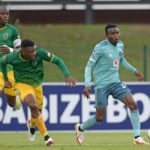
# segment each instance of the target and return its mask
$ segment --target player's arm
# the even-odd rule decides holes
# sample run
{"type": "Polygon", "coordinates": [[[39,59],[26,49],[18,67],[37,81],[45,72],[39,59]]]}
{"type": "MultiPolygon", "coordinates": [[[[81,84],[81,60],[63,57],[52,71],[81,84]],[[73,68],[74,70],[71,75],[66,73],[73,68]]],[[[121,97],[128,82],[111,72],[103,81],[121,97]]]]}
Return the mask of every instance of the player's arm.
{"type": "Polygon", "coordinates": [[[43,49],[39,47],[37,47],[37,50],[39,54],[42,58],[44,60],[52,63],[57,65],[59,67],[63,74],[65,78],[66,84],[69,84],[71,88],[72,84],[74,87],[76,84],[76,80],[70,76],[70,74],[66,66],[63,61],[63,60],[51,53],[46,51],[43,49]]]}
{"type": "Polygon", "coordinates": [[[102,54],[99,50],[98,51],[99,47],[95,47],[95,48],[92,55],[90,57],[86,66],[85,71],[85,88],[83,92],[85,97],[87,97],[89,99],[90,98],[91,88],[91,72],[93,67],[99,58],[100,58],[102,54]]]}
{"type": "Polygon", "coordinates": [[[123,67],[132,72],[137,76],[139,81],[142,81],[144,77],[143,76],[138,70],[137,72],[137,69],[132,66],[132,65],[128,63],[126,59],[123,57],[122,56],[120,63],[123,67]]]}
{"type": "Polygon", "coordinates": [[[60,69],[62,72],[66,80],[66,84],[70,84],[68,85],[73,86],[71,85],[75,86],[76,84],[76,80],[71,77],[69,72],[65,64],[62,59],[61,59],[53,54],[51,54],[50,58],[50,62],[57,65],[60,69]]]}

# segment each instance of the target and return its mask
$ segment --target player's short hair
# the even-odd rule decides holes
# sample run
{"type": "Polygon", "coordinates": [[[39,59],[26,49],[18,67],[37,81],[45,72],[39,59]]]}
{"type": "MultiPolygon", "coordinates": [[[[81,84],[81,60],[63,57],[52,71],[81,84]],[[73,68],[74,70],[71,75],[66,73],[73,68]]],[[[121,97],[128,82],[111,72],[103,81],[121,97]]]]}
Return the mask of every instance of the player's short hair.
{"type": "Polygon", "coordinates": [[[21,47],[24,48],[30,47],[34,46],[34,42],[32,40],[28,39],[24,39],[21,44],[21,47]]]}
{"type": "Polygon", "coordinates": [[[105,27],[105,34],[108,34],[108,29],[112,28],[116,28],[118,26],[114,24],[107,24],[105,27]]]}
{"type": "Polygon", "coordinates": [[[0,12],[5,11],[3,10],[8,10],[9,12],[9,10],[5,5],[1,5],[3,6],[0,6],[0,12]]]}

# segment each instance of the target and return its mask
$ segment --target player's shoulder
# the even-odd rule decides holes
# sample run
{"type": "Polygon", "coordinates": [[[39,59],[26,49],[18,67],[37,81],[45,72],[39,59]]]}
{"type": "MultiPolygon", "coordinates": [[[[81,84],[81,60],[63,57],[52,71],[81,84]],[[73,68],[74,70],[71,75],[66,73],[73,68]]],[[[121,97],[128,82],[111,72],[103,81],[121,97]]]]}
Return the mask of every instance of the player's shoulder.
{"type": "Polygon", "coordinates": [[[124,46],[124,44],[120,39],[117,44],[121,46],[124,46]]]}
{"type": "Polygon", "coordinates": [[[17,30],[17,28],[10,24],[8,24],[7,27],[13,30],[17,30]]]}
{"type": "Polygon", "coordinates": [[[110,43],[106,40],[104,40],[97,44],[99,47],[104,47],[108,45],[110,43]]]}
{"type": "Polygon", "coordinates": [[[123,52],[124,50],[124,43],[123,42],[119,40],[117,44],[117,47],[121,49],[123,52]]]}
{"type": "Polygon", "coordinates": [[[42,56],[42,54],[46,52],[46,50],[39,46],[36,46],[36,50],[38,55],[42,56]]]}
{"type": "Polygon", "coordinates": [[[36,50],[39,52],[43,51],[44,49],[41,47],[37,45],[36,46],[36,50]]]}
{"type": "Polygon", "coordinates": [[[109,44],[107,40],[104,40],[102,41],[97,44],[96,45],[94,49],[95,51],[99,51],[99,52],[103,50],[101,49],[105,49],[105,47],[109,44]]]}

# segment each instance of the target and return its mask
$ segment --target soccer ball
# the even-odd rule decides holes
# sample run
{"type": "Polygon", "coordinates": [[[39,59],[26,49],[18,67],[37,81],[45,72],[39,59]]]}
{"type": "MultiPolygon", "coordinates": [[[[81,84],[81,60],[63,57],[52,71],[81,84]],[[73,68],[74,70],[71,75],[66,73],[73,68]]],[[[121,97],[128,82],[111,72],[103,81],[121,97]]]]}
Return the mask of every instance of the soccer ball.
{"type": "Polygon", "coordinates": [[[148,131],[148,137],[150,140],[150,128],[148,131]]]}

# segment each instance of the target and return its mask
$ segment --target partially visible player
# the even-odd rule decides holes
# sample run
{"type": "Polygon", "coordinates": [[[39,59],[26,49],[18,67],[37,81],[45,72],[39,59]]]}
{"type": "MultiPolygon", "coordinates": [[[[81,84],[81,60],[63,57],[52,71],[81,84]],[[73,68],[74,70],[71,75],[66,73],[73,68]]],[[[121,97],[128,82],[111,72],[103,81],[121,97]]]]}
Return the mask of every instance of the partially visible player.
{"type": "MultiPolygon", "coordinates": [[[[17,51],[21,46],[21,44],[20,35],[17,29],[13,26],[9,24],[6,23],[8,23],[9,15],[9,10],[4,6],[0,6],[0,57],[8,53],[11,53],[17,51]]],[[[7,101],[10,107],[15,107],[16,109],[20,109],[21,105],[20,101],[16,98],[16,93],[13,87],[9,89],[4,88],[4,82],[3,76],[1,70],[0,68],[0,95],[3,89],[4,89],[4,92],[7,98],[7,101]]],[[[13,84],[14,80],[13,70],[12,66],[8,65],[7,67],[7,71],[9,79],[13,84]]]]}
{"type": "Polygon", "coordinates": [[[143,79],[143,75],[139,72],[132,66],[128,63],[124,57],[124,46],[123,42],[119,41],[119,30],[117,26],[113,24],[110,24],[106,25],[105,30],[106,39],[97,44],[94,49],[92,55],[91,55],[86,67],[85,72],[85,83],[84,96],[88,99],[90,98],[91,86],[91,73],[93,68],[94,83],[95,97],[95,102],[96,114],[92,116],[89,117],[89,119],[81,124],[77,123],[75,127],[76,131],[76,137],[77,141],[80,145],[84,143],[84,138],[83,131],[97,124],[103,120],[105,115],[107,104],[108,106],[108,98],[111,94],[114,98],[119,100],[125,104],[130,110],[130,118],[134,133],[134,143],[137,144],[144,145],[148,145],[148,143],[143,140],[140,136],[140,124],[139,113],[137,105],[133,98],[131,93],[129,89],[124,83],[120,81],[118,72],[119,70],[119,65],[121,65],[132,72],[137,76],[140,81],[143,79]]]}
{"type": "Polygon", "coordinates": [[[44,74],[43,61],[47,61],[57,65],[60,68],[64,75],[66,83],[67,84],[75,86],[76,85],[76,81],[71,77],[69,72],[63,61],[59,58],[53,54],[50,53],[39,47],[34,45],[33,41],[27,39],[22,42],[21,46],[21,50],[20,50],[15,53],[8,54],[2,57],[1,65],[5,81],[5,87],[9,88],[12,87],[12,86],[7,76],[5,63],[6,64],[10,64],[13,66],[15,81],[15,86],[17,90],[18,92],[19,90],[21,100],[28,106],[31,112],[31,116],[28,135],[30,141],[34,141],[35,135],[35,130],[34,126],[36,126],[44,137],[45,143],[48,146],[52,144],[53,142],[52,138],[49,136],[42,116],[40,112],[42,111],[43,105],[43,100],[42,83],[44,74]]]}

